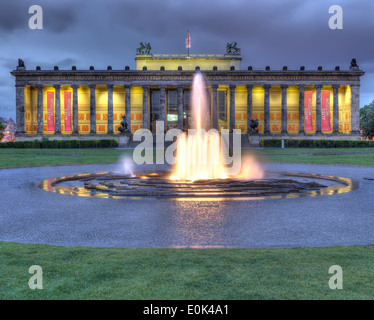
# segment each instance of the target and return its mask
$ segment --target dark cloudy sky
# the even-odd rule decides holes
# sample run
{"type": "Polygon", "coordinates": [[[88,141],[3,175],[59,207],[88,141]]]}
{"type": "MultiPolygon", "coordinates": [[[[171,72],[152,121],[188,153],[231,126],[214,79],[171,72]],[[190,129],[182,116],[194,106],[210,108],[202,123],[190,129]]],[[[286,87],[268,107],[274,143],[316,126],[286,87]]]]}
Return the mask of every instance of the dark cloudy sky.
{"type": "Polygon", "coordinates": [[[256,69],[264,69],[267,64],[273,69],[281,69],[285,64],[291,69],[297,69],[303,64],[308,69],[316,69],[320,64],[327,70],[339,65],[343,69],[347,69],[352,58],[356,58],[358,65],[367,73],[362,77],[361,94],[361,106],[374,100],[374,1],[370,0],[171,0],[63,0],[0,0],[0,116],[15,118],[15,99],[14,78],[8,73],[16,67],[18,58],[23,58],[28,69],[34,69],[38,64],[44,69],[52,69],[54,65],[59,65],[60,69],[70,69],[73,64],[79,69],[88,69],[91,64],[97,69],[105,69],[109,64],[115,69],[123,69],[125,65],[135,68],[134,60],[136,49],[141,41],[151,42],[153,53],[185,53],[185,39],[188,28],[191,34],[192,44],[191,53],[224,53],[227,42],[236,41],[242,52],[242,69],[246,69],[249,64],[256,69]],[[44,30],[29,30],[28,21],[31,16],[28,12],[29,7],[36,4],[43,8],[44,18],[44,30]],[[343,30],[331,30],[327,24],[331,15],[327,12],[334,3],[343,7],[343,30]]]}

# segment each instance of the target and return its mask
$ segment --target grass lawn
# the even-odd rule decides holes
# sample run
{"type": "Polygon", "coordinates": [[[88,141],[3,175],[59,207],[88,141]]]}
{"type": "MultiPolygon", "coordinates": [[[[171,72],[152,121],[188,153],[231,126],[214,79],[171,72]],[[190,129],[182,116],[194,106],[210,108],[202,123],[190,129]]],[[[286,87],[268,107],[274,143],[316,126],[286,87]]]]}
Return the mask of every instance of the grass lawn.
{"type": "Polygon", "coordinates": [[[16,149],[10,149],[0,149],[0,168],[4,168],[28,166],[68,165],[73,164],[117,163],[123,155],[128,154],[132,155],[132,149],[125,149],[121,150],[117,149],[16,149]]]}
{"type": "Polygon", "coordinates": [[[0,279],[0,299],[239,299],[373,299],[374,285],[373,275],[374,255],[374,246],[272,249],[136,249],[112,248],[68,247],[0,242],[0,269],[2,275],[0,279]],[[31,275],[27,272],[31,265],[40,265],[43,270],[43,290],[30,290],[27,284],[31,275]],[[331,276],[328,272],[331,265],[340,265],[343,270],[343,290],[331,290],[327,284],[331,276]]]}
{"type": "Polygon", "coordinates": [[[259,156],[259,160],[266,162],[273,162],[296,163],[323,164],[331,164],[354,165],[361,165],[374,166],[374,154],[358,154],[354,155],[351,154],[347,155],[333,155],[329,156],[325,155],[300,156],[288,155],[273,155],[259,156]]]}
{"type": "Polygon", "coordinates": [[[243,154],[251,154],[256,155],[259,160],[263,162],[272,162],[295,163],[327,164],[363,165],[374,166],[374,148],[289,148],[285,149],[275,148],[269,149],[251,149],[243,150],[243,154]],[[368,153],[373,152],[372,155],[368,153]]]}
{"type": "MultiPolygon", "coordinates": [[[[74,164],[117,163],[124,154],[132,154],[133,149],[34,149],[0,149],[0,168],[4,168],[28,166],[42,166],[55,165],[74,164]]],[[[273,148],[271,149],[251,149],[243,150],[243,154],[253,154],[261,161],[268,162],[303,163],[328,164],[369,165],[374,167],[374,148],[336,148],[332,149],[314,148],[291,148],[287,149],[273,148]],[[341,154],[334,154],[330,155],[330,153],[343,153],[341,154]],[[369,152],[373,152],[373,154],[364,154],[369,152]],[[316,153],[312,155],[309,154],[316,153]]]]}

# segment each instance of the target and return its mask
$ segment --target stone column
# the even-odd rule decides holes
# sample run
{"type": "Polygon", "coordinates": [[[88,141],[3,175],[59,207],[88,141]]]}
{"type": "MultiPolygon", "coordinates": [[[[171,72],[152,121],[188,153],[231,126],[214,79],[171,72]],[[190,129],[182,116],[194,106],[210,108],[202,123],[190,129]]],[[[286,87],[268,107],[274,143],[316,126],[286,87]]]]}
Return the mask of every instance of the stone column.
{"type": "Polygon", "coordinates": [[[149,87],[148,85],[144,85],[142,86],[143,92],[143,129],[149,129],[148,126],[149,111],[148,110],[149,105],[148,102],[148,91],[149,87]]]}
{"type": "Polygon", "coordinates": [[[160,121],[163,121],[164,123],[164,132],[166,127],[166,110],[165,97],[166,87],[164,86],[160,86],[160,121]]]}
{"type": "Polygon", "coordinates": [[[72,84],[71,86],[73,90],[72,104],[73,114],[73,129],[72,134],[77,135],[79,134],[78,119],[78,89],[79,85],[72,84]]]}
{"type": "Polygon", "coordinates": [[[25,86],[16,84],[16,134],[25,134],[25,86]]]}
{"type": "Polygon", "coordinates": [[[218,130],[218,101],[217,97],[218,93],[218,86],[217,84],[213,84],[212,86],[211,84],[212,94],[212,128],[218,130]]]}
{"type": "Polygon", "coordinates": [[[108,94],[108,130],[108,134],[114,134],[113,125],[113,89],[114,85],[110,84],[108,86],[107,84],[108,94]]]}
{"type": "Polygon", "coordinates": [[[55,93],[55,134],[61,134],[61,110],[60,95],[60,91],[61,85],[54,85],[55,93]]]}
{"type": "Polygon", "coordinates": [[[333,134],[339,134],[339,91],[340,85],[333,85],[333,127],[333,134]]]}
{"type": "Polygon", "coordinates": [[[253,85],[246,85],[247,91],[247,133],[251,131],[250,130],[251,120],[253,120],[253,96],[252,92],[253,88],[253,85]]]}
{"type": "Polygon", "coordinates": [[[128,131],[129,129],[131,133],[131,93],[131,85],[124,85],[125,91],[125,113],[128,126],[128,131]]]}
{"type": "Polygon", "coordinates": [[[321,127],[321,90],[323,86],[321,85],[317,85],[315,86],[316,90],[316,129],[315,134],[322,134],[321,127]]]}
{"type": "Polygon", "coordinates": [[[270,133],[270,93],[269,88],[270,90],[271,85],[266,84],[262,86],[265,88],[264,101],[264,134],[267,135],[265,134],[269,135],[270,133]]]}
{"type": "Polygon", "coordinates": [[[281,134],[286,134],[288,133],[287,126],[287,91],[288,85],[286,85],[282,84],[281,87],[282,92],[281,113],[281,119],[282,117],[281,124],[281,134]]]}
{"type": "Polygon", "coordinates": [[[360,119],[360,115],[359,111],[360,109],[359,105],[360,101],[360,85],[354,84],[356,85],[351,84],[353,85],[350,85],[351,91],[351,134],[354,135],[360,135],[359,123],[360,119]]]}
{"type": "Polygon", "coordinates": [[[183,86],[177,86],[177,102],[178,120],[178,129],[182,130],[183,128],[183,86]]]}
{"type": "Polygon", "coordinates": [[[305,135],[305,85],[300,85],[298,86],[299,90],[299,134],[304,135],[305,135]]]}
{"type": "Polygon", "coordinates": [[[229,85],[230,93],[230,117],[229,130],[231,134],[235,128],[235,91],[236,85],[229,85]]]}
{"type": "Polygon", "coordinates": [[[37,91],[37,128],[38,126],[37,132],[38,134],[42,134],[44,133],[43,124],[43,85],[36,85],[37,91]]]}
{"type": "Polygon", "coordinates": [[[95,93],[96,85],[89,85],[90,91],[90,134],[96,134],[96,95],[95,93]]]}

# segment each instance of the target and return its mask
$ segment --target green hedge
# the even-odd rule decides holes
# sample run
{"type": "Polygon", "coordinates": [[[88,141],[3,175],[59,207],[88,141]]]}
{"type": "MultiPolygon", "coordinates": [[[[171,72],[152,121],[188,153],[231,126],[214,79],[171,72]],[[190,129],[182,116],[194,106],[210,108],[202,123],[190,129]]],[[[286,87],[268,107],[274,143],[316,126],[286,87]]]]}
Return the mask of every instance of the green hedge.
{"type": "Polygon", "coordinates": [[[52,149],[64,148],[62,149],[71,148],[113,148],[118,147],[117,140],[113,139],[114,140],[48,140],[43,139],[43,140],[26,141],[8,142],[0,143],[0,148],[38,148],[52,149]]]}
{"type": "MultiPolygon", "coordinates": [[[[284,146],[287,148],[348,148],[353,147],[351,148],[358,147],[374,147],[374,141],[358,140],[322,140],[300,139],[284,139],[284,146]]],[[[261,147],[281,147],[281,143],[282,139],[261,139],[261,147]]]]}

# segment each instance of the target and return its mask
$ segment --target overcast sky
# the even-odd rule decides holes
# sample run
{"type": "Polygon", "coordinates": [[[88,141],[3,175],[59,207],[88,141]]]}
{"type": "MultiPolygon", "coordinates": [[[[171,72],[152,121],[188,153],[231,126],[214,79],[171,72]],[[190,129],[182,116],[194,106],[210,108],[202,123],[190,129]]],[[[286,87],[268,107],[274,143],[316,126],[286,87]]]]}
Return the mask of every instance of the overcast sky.
{"type": "Polygon", "coordinates": [[[105,69],[109,64],[115,69],[123,69],[125,65],[135,68],[135,54],[140,42],[150,42],[152,46],[152,53],[186,53],[185,40],[188,28],[190,30],[192,46],[190,53],[225,53],[226,43],[236,41],[242,52],[242,69],[246,69],[249,64],[255,69],[264,69],[267,64],[273,69],[281,69],[285,64],[291,69],[298,69],[302,65],[314,70],[320,65],[325,69],[331,69],[338,65],[343,69],[348,69],[352,58],[356,58],[359,67],[367,73],[361,78],[361,107],[374,99],[374,1],[370,0],[226,0],[68,0],[62,1],[42,0],[0,0],[0,116],[15,118],[15,97],[14,78],[8,73],[16,67],[18,58],[24,59],[27,69],[34,69],[38,64],[44,69],[53,69],[54,64],[63,69],[70,69],[73,64],[79,69],[88,69],[91,64],[97,69],[105,69]],[[330,30],[328,22],[331,15],[328,11],[331,5],[340,5],[343,10],[343,30],[330,30]],[[30,30],[29,25],[29,18],[33,15],[28,13],[30,5],[40,5],[43,10],[43,30],[30,30]]]}

